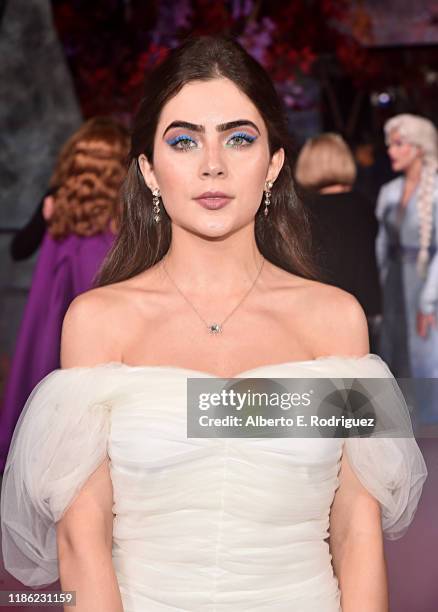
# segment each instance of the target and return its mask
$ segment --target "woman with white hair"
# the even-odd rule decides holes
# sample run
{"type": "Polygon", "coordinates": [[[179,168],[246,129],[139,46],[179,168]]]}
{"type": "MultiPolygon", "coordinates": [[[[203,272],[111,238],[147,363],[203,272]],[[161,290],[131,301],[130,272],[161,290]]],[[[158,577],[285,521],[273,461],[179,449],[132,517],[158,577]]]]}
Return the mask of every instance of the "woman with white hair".
{"type": "MultiPolygon", "coordinates": [[[[438,294],[438,255],[437,251],[438,235],[437,213],[438,201],[438,149],[437,132],[432,122],[424,118],[408,114],[400,114],[387,121],[384,127],[388,150],[393,170],[404,174],[383,186],[379,194],[376,212],[379,223],[376,249],[383,294],[383,317],[381,339],[381,351],[398,377],[438,378],[438,341],[437,318],[438,294]]],[[[438,417],[437,408],[432,405],[425,407],[438,417]]]]}

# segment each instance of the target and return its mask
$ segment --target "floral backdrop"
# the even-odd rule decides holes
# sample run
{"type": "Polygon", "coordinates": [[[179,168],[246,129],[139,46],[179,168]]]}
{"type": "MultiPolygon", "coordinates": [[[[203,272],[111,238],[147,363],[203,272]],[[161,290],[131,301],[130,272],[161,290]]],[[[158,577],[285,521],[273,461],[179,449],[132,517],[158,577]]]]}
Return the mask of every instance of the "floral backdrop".
{"type": "Polygon", "coordinates": [[[310,77],[329,79],[334,67],[327,66],[326,57],[335,58],[336,69],[345,72],[362,86],[377,73],[378,65],[369,52],[358,40],[371,35],[371,20],[355,3],[348,0],[311,0],[296,2],[248,0],[213,1],[209,0],[157,0],[153,2],[141,0],[52,0],[56,26],[70,64],[85,117],[103,113],[117,114],[127,122],[140,97],[145,74],[185,37],[191,34],[224,33],[235,36],[243,45],[270,73],[288,109],[307,110],[319,104],[316,88],[306,86],[310,77]]]}

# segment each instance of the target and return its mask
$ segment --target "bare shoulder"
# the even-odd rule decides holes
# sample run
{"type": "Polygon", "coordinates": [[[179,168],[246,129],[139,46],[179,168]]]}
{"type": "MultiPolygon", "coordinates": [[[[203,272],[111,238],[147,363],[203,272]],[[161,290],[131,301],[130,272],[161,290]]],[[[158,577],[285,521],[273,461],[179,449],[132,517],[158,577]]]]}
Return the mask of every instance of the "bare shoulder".
{"type": "Polygon", "coordinates": [[[285,294],[285,316],[289,317],[294,328],[300,327],[303,342],[314,357],[331,355],[360,356],[369,352],[368,328],[365,314],[357,299],[349,293],[336,287],[317,281],[305,279],[286,273],[289,281],[289,289],[285,294]]]}
{"type": "Polygon", "coordinates": [[[321,307],[320,320],[323,329],[326,326],[328,334],[328,341],[332,344],[327,348],[330,350],[337,347],[344,354],[361,355],[369,352],[369,340],[367,319],[364,310],[356,298],[351,294],[341,289],[333,287],[329,287],[325,285],[323,291],[327,298],[327,309],[321,307]]]}
{"type": "Polygon", "coordinates": [[[329,355],[361,356],[369,352],[369,341],[367,320],[364,311],[356,298],[351,294],[341,289],[320,282],[308,281],[308,303],[311,314],[309,318],[313,329],[311,331],[314,349],[317,357],[329,355]]]}
{"type": "Polygon", "coordinates": [[[86,367],[114,361],[122,361],[124,338],[134,330],[140,314],[144,315],[144,310],[156,308],[157,300],[148,298],[155,297],[159,287],[156,266],[131,278],[101,287],[94,288],[77,296],[71,303],[64,318],[61,341],[61,367],[66,368],[82,366],[86,367]]]}
{"type": "Polygon", "coordinates": [[[119,360],[119,352],[116,340],[117,336],[116,332],[120,325],[118,311],[118,305],[123,293],[111,285],[107,287],[101,287],[90,290],[77,296],[70,304],[63,321],[61,340],[61,367],[65,368],[85,366],[92,366],[102,363],[119,360]]]}

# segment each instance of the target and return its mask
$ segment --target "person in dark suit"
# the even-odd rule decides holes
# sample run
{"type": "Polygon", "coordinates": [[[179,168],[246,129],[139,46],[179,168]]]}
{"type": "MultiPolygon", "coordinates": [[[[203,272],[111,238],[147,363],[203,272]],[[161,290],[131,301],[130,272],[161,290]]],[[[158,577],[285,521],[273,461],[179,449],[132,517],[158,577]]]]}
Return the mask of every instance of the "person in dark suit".
{"type": "Polygon", "coordinates": [[[381,312],[381,296],[375,252],[375,242],[378,226],[373,210],[366,197],[355,191],[353,187],[356,179],[356,168],[353,156],[347,144],[339,135],[332,133],[324,133],[307,141],[299,154],[295,170],[295,176],[301,197],[307,209],[312,232],[313,255],[320,272],[321,280],[343,289],[356,297],[368,318],[372,340],[373,332],[381,312]]]}

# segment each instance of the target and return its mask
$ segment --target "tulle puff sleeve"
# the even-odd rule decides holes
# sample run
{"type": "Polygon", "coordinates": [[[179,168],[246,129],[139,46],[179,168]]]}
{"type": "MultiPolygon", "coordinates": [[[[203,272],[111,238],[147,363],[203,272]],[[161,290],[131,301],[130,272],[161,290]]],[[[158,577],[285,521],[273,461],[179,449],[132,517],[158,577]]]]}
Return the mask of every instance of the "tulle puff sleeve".
{"type": "MultiPolygon", "coordinates": [[[[373,395],[372,407],[379,425],[370,437],[353,437],[346,440],[344,446],[349,462],[362,484],[380,502],[383,532],[386,538],[392,540],[400,538],[406,531],[413,519],[419,502],[424,482],[427,476],[426,464],[413,434],[410,414],[400,388],[385,362],[375,355],[370,355],[365,364],[359,360],[354,364],[357,370],[354,374],[360,377],[364,376],[372,379],[387,378],[383,386],[379,385],[379,392],[373,395]]],[[[367,384],[362,378],[362,383],[367,384]]]]}
{"type": "Polygon", "coordinates": [[[1,519],[3,556],[5,569],[27,586],[41,586],[51,584],[58,579],[56,536],[56,524],[86,481],[106,457],[110,406],[108,395],[112,367],[96,368],[75,368],[55,371],[48,375],[34,388],[26,403],[14,432],[3,478],[1,496],[1,519]]]}

